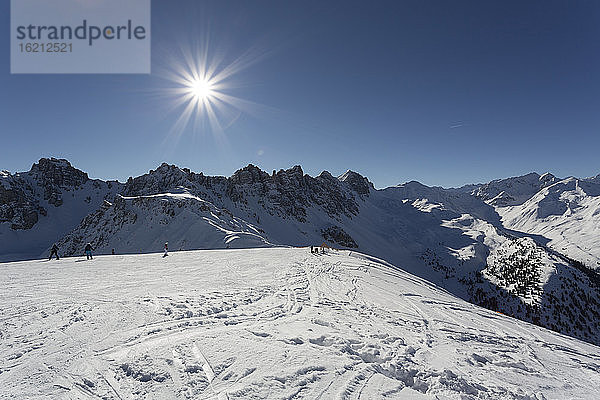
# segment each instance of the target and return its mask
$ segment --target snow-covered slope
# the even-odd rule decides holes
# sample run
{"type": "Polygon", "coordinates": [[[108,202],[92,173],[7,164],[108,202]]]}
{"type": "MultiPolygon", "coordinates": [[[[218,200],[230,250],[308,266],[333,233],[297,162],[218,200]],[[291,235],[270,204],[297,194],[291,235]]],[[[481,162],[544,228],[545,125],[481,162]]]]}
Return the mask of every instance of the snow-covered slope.
{"type": "Polygon", "coordinates": [[[574,178],[569,178],[544,188],[522,204],[510,207],[497,207],[498,212],[502,215],[505,226],[512,229],[542,236],[550,241],[548,245],[557,251],[583,263],[590,268],[600,268],[600,181],[592,179],[586,180],[581,180],[574,178]]]}
{"type": "Polygon", "coordinates": [[[497,226],[501,226],[500,217],[495,210],[493,206],[486,203],[483,198],[467,193],[460,189],[447,189],[439,187],[429,187],[420,183],[415,181],[411,181],[406,183],[380,190],[386,197],[394,199],[409,200],[413,202],[428,204],[437,204],[447,209],[460,214],[468,214],[491,223],[497,226]]]}
{"type": "Polygon", "coordinates": [[[97,253],[108,254],[114,250],[119,253],[143,253],[152,248],[156,249],[161,248],[167,240],[171,249],[193,249],[244,248],[272,246],[265,238],[260,229],[232,215],[229,211],[220,209],[210,203],[192,195],[182,188],[180,193],[172,193],[146,196],[126,197],[117,196],[113,204],[107,202],[98,210],[85,218],[77,229],[58,243],[66,254],[81,254],[86,243],[91,240],[97,253]]]}
{"type": "Polygon", "coordinates": [[[594,399],[600,397],[600,348],[468,303],[423,280],[369,256],[350,251],[313,255],[306,249],[266,249],[175,252],[163,259],[160,254],[94,257],[90,262],[78,257],[49,261],[3,263],[0,278],[0,399],[91,398],[118,399],[468,399],[594,399]]]}

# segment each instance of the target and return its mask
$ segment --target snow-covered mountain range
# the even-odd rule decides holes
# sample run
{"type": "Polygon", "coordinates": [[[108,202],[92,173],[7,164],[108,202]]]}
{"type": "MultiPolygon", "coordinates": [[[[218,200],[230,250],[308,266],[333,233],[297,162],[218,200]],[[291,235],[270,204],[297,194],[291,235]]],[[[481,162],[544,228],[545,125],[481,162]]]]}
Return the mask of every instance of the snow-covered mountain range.
{"type": "Polygon", "coordinates": [[[161,250],[167,240],[171,250],[287,246],[327,245],[338,248],[352,249],[377,256],[432,282],[471,302],[595,343],[600,343],[600,279],[595,271],[600,265],[600,178],[560,179],[548,174],[534,174],[451,189],[427,186],[413,182],[378,190],[364,177],[350,170],[338,178],[325,171],[315,177],[305,174],[299,166],[269,174],[252,165],[240,169],[231,177],[212,177],[167,164],[124,183],[91,180],[65,160],[41,159],[29,172],[13,174],[3,172],[0,178],[0,259],[7,261],[45,256],[53,242],[58,242],[61,255],[80,255],[86,242],[91,242],[99,254],[143,253],[161,250]]]}

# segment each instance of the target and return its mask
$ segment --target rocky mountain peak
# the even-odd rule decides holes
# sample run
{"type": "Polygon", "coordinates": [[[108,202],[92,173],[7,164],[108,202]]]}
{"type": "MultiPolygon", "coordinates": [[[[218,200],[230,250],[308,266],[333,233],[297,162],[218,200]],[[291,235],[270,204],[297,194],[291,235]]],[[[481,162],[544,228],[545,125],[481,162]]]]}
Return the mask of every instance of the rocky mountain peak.
{"type": "Polygon", "coordinates": [[[41,158],[38,162],[33,164],[29,173],[32,176],[45,186],[46,185],[53,185],[64,188],[76,187],[81,185],[89,180],[87,173],[73,167],[68,160],[52,158],[41,158]]]}
{"type": "Polygon", "coordinates": [[[270,177],[269,174],[263,171],[259,168],[250,163],[249,165],[243,168],[238,170],[232,175],[230,179],[232,183],[237,184],[249,184],[263,182],[267,181],[270,177]]]}
{"type": "Polygon", "coordinates": [[[298,176],[303,176],[304,174],[304,173],[300,165],[296,165],[291,168],[285,171],[289,174],[290,174],[298,176]]]}
{"type": "Polygon", "coordinates": [[[276,184],[281,187],[294,188],[300,188],[306,186],[306,180],[302,168],[298,165],[293,167],[286,170],[281,170],[275,174],[274,179],[276,184]]]}
{"type": "Polygon", "coordinates": [[[90,180],[87,173],[73,167],[70,162],[64,159],[48,158],[41,158],[38,162],[33,164],[28,174],[43,188],[43,198],[51,204],[57,207],[63,204],[62,191],[77,188],[90,180]]]}
{"type": "Polygon", "coordinates": [[[335,179],[330,172],[326,171],[322,171],[317,177],[317,179],[329,180],[333,180],[335,179]]]}
{"type": "Polygon", "coordinates": [[[163,162],[156,170],[150,170],[148,173],[135,178],[129,178],[122,193],[126,196],[137,196],[148,195],[167,192],[178,187],[191,187],[190,181],[194,179],[193,173],[188,170],[183,170],[175,165],[171,165],[163,162]]]}
{"type": "Polygon", "coordinates": [[[273,177],[275,181],[280,183],[285,182],[290,182],[301,183],[304,177],[304,173],[301,166],[297,165],[285,170],[281,169],[275,173],[273,177]]]}
{"type": "Polygon", "coordinates": [[[249,197],[256,197],[269,214],[287,218],[291,217],[301,222],[306,222],[308,208],[315,206],[322,208],[328,215],[338,217],[343,214],[350,217],[357,213],[358,207],[354,200],[353,196],[348,196],[339,180],[331,176],[328,172],[324,172],[315,178],[305,174],[301,167],[297,165],[285,170],[281,169],[271,175],[251,164],[233,173],[232,177],[228,179],[228,185],[225,194],[236,203],[246,204],[249,197]]]}
{"type": "Polygon", "coordinates": [[[553,174],[549,173],[551,172],[547,172],[539,176],[539,180],[541,181],[545,181],[557,179],[556,178],[553,174]]]}
{"type": "Polygon", "coordinates": [[[557,179],[552,173],[547,172],[539,176],[539,180],[541,188],[543,188],[551,185],[559,181],[558,177],[557,179]]]}
{"type": "Polygon", "coordinates": [[[351,170],[348,170],[338,178],[340,181],[345,183],[348,185],[356,192],[360,195],[368,195],[370,190],[370,189],[374,189],[373,184],[365,177],[351,170]]]}
{"type": "Polygon", "coordinates": [[[181,170],[178,166],[164,162],[155,170],[156,171],[152,170],[149,172],[151,174],[156,172],[157,173],[165,174],[166,173],[176,173],[181,170]]]}

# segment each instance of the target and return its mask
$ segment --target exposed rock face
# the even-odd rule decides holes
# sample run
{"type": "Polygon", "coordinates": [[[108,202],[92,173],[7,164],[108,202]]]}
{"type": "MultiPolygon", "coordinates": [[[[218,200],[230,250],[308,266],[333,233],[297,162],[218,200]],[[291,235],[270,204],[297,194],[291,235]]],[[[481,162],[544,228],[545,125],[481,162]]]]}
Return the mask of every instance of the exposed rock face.
{"type": "Polygon", "coordinates": [[[73,167],[67,160],[51,158],[51,159],[41,158],[37,164],[34,164],[28,174],[43,188],[43,198],[51,204],[57,207],[63,204],[62,194],[64,190],[68,190],[79,187],[88,181],[89,179],[87,174],[73,167]]]}
{"type": "Polygon", "coordinates": [[[301,222],[307,222],[307,209],[314,204],[331,217],[338,218],[344,215],[350,218],[358,213],[358,205],[355,198],[341,186],[339,182],[328,173],[324,172],[315,178],[304,174],[300,166],[296,166],[287,170],[281,170],[273,176],[265,175],[261,188],[236,187],[236,191],[246,193],[252,197],[261,197],[260,201],[266,209],[270,210],[272,215],[277,215],[285,217],[291,217],[301,222]]]}
{"type": "Polygon", "coordinates": [[[365,177],[353,171],[349,170],[338,178],[339,180],[349,185],[354,191],[360,195],[368,196],[371,189],[374,189],[373,184],[365,177]]]}
{"type": "MultiPolygon", "coordinates": [[[[171,192],[183,188],[190,193],[208,200],[221,207],[229,207],[248,208],[249,202],[255,201],[272,215],[282,218],[292,218],[302,222],[307,221],[307,207],[316,204],[332,217],[346,216],[351,217],[357,214],[358,206],[352,193],[345,189],[339,180],[324,172],[315,178],[305,174],[299,165],[286,170],[280,170],[271,175],[251,164],[235,172],[230,178],[205,176],[201,173],[197,174],[173,165],[163,164],[159,168],[139,177],[129,179],[123,192],[123,196],[137,196],[171,192]]],[[[364,187],[360,191],[364,194],[364,187]]]]}
{"type": "Polygon", "coordinates": [[[322,237],[326,240],[331,242],[336,243],[344,247],[351,248],[357,248],[358,246],[352,237],[344,231],[341,227],[337,226],[332,226],[321,230],[322,237]]]}
{"type": "Polygon", "coordinates": [[[2,185],[0,185],[0,223],[9,222],[12,230],[28,229],[32,228],[37,222],[39,218],[39,214],[46,215],[46,211],[33,197],[33,189],[25,180],[19,177],[11,176],[4,176],[2,180],[2,185]]]}
{"type": "Polygon", "coordinates": [[[44,202],[55,207],[60,207],[63,203],[63,197],[64,193],[80,187],[90,180],[87,174],[73,167],[66,159],[43,158],[34,164],[29,172],[25,173],[12,175],[4,171],[0,176],[0,223],[9,222],[12,230],[27,230],[33,228],[41,216],[47,216],[47,210],[44,206],[44,202]]]}
{"type": "Polygon", "coordinates": [[[174,165],[163,163],[156,170],[152,170],[148,173],[135,178],[130,177],[127,181],[124,189],[122,193],[125,196],[139,196],[150,195],[160,193],[171,192],[176,189],[182,187],[186,188],[191,191],[203,186],[210,187],[214,184],[222,183],[227,179],[223,177],[207,177],[200,173],[195,173],[186,168],[180,168],[174,165]]]}
{"type": "Polygon", "coordinates": [[[253,184],[258,183],[263,183],[267,181],[271,178],[267,173],[263,171],[259,168],[251,164],[235,172],[230,179],[230,183],[237,185],[253,184]]]}

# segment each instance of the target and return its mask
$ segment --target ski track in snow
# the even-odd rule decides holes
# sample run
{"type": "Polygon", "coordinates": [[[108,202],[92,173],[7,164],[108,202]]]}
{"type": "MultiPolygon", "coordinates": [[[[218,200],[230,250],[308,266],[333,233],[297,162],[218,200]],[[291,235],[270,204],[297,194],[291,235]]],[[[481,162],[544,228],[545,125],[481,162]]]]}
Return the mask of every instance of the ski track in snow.
{"type": "Polygon", "coordinates": [[[313,255],[306,249],[266,249],[175,252],[163,260],[160,254],[121,256],[100,256],[87,263],[73,257],[50,262],[32,261],[0,264],[0,399],[123,399],[422,399],[597,399],[600,395],[600,348],[469,304],[417,277],[360,253],[344,251],[313,255]]]}

